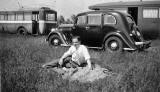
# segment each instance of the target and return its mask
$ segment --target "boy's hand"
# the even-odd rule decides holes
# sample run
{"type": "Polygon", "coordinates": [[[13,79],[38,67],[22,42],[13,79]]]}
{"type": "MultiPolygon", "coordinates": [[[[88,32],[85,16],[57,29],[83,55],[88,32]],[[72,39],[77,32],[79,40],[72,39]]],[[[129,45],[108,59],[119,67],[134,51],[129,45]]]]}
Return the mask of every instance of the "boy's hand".
{"type": "Polygon", "coordinates": [[[61,67],[63,63],[63,59],[60,59],[58,63],[59,63],[59,64],[61,67]]]}
{"type": "Polygon", "coordinates": [[[46,67],[45,63],[43,66],[42,64],[42,68],[45,68],[46,67]]]}

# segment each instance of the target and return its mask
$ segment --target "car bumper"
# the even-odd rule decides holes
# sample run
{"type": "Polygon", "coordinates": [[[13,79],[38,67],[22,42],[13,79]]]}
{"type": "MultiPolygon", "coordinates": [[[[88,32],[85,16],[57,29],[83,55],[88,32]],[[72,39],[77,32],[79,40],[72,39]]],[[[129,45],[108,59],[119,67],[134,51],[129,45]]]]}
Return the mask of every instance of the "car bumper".
{"type": "Polygon", "coordinates": [[[151,44],[151,41],[145,41],[143,42],[135,42],[135,44],[137,48],[123,48],[124,50],[129,51],[142,50],[149,48],[151,44]]]}
{"type": "Polygon", "coordinates": [[[141,50],[149,48],[151,45],[151,41],[145,41],[143,42],[135,42],[135,44],[138,48],[139,49],[143,49],[141,50]]]}

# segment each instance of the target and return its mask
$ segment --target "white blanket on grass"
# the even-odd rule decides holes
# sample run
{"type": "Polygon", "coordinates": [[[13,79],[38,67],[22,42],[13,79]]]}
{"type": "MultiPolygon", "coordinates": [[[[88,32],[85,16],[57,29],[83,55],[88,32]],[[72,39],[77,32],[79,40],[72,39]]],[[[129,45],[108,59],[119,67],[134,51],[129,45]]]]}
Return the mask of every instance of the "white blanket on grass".
{"type": "Polygon", "coordinates": [[[60,74],[61,74],[63,79],[68,79],[72,81],[77,80],[80,82],[92,82],[96,80],[105,78],[106,77],[110,77],[112,78],[117,82],[120,80],[121,76],[119,76],[119,74],[111,72],[110,72],[106,69],[105,68],[101,68],[100,66],[96,64],[94,68],[91,70],[87,71],[87,67],[80,67],[76,69],[72,68],[54,68],[50,69],[52,70],[60,74]]]}

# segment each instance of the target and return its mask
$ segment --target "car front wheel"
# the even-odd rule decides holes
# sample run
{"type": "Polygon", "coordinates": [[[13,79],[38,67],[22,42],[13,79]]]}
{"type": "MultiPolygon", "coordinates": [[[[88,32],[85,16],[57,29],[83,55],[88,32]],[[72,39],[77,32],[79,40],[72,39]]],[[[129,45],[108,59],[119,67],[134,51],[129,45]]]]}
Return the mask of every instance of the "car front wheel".
{"type": "Polygon", "coordinates": [[[56,46],[60,45],[62,42],[59,36],[57,35],[53,35],[49,37],[49,45],[56,46]]]}
{"type": "Polygon", "coordinates": [[[117,37],[109,37],[105,42],[105,50],[106,50],[110,52],[121,52],[123,49],[123,43],[121,39],[117,37]]]}

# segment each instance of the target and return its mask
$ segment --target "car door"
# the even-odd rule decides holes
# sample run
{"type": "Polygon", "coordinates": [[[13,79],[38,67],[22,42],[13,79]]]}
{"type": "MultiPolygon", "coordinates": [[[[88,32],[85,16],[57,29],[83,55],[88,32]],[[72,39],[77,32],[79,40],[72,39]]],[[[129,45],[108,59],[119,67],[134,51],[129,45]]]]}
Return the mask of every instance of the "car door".
{"type": "Polygon", "coordinates": [[[102,28],[101,23],[102,25],[102,14],[96,13],[92,14],[87,14],[87,24],[83,33],[83,35],[86,41],[85,41],[88,46],[95,47],[99,47],[100,45],[100,43],[102,39],[101,40],[102,36],[101,26],[102,28]]]}
{"type": "Polygon", "coordinates": [[[75,27],[73,29],[73,35],[76,36],[80,36],[81,40],[81,43],[86,45],[85,40],[86,42],[85,36],[83,34],[84,30],[85,31],[87,19],[87,17],[84,13],[84,15],[77,16],[77,20],[75,24],[75,27]]]}

